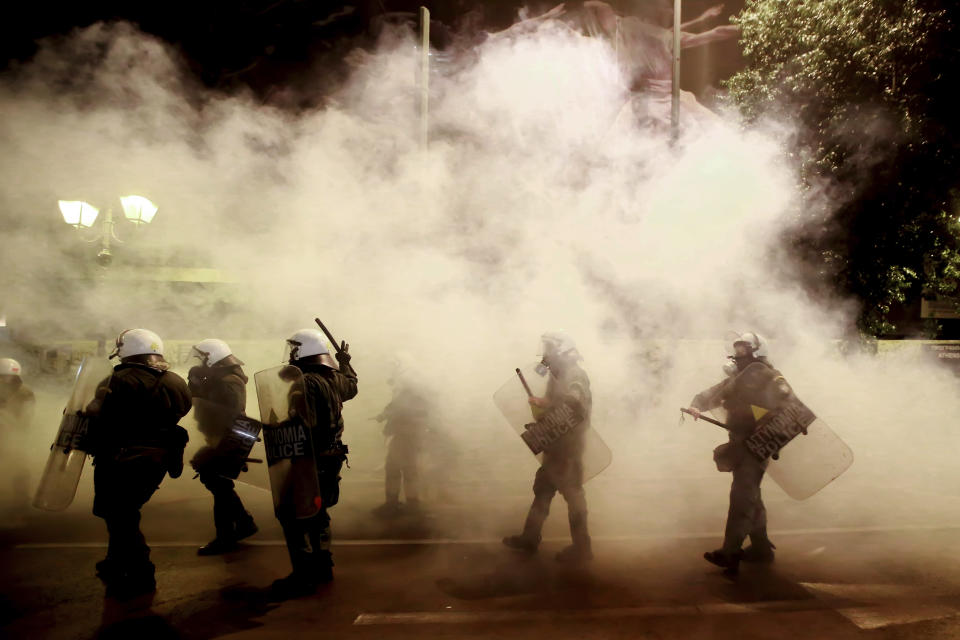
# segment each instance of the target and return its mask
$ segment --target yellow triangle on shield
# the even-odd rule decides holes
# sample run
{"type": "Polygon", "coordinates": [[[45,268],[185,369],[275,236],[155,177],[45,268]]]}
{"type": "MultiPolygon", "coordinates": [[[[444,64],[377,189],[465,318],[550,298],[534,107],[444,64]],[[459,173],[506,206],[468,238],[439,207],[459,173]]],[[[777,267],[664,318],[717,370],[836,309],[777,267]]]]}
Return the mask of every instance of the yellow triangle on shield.
{"type": "Polygon", "coordinates": [[[764,415],[768,413],[768,409],[754,405],[750,405],[755,421],[759,421],[764,415]]]}

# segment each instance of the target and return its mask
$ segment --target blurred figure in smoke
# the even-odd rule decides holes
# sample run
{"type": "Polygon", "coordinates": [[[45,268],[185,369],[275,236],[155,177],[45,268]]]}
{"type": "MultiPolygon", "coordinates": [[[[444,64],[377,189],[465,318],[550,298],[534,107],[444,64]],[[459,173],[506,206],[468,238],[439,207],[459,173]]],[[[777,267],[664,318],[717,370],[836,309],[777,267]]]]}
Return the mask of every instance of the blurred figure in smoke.
{"type": "Polygon", "coordinates": [[[427,397],[411,378],[412,372],[411,367],[412,357],[402,353],[395,357],[391,374],[388,381],[394,391],[391,401],[375,419],[379,422],[385,422],[383,434],[388,440],[385,468],[385,503],[374,510],[375,515],[387,517],[400,514],[401,508],[400,500],[401,484],[404,491],[406,508],[415,514],[420,508],[419,482],[420,476],[419,459],[424,447],[429,410],[427,397]]]}
{"type": "Polygon", "coordinates": [[[22,433],[28,429],[32,421],[35,405],[35,397],[33,392],[23,381],[21,375],[21,367],[18,361],[11,358],[0,358],[0,428],[5,432],[16,430],[22,433]]]}
{"type": "Polygon", "coordinates": [[[158,335],[146,329],[130,329],[120,334],[110,358],[119,357],[121,363],[114,367],[112,376],[102,383],[96,398],[87,408],[87,413],[97,417],[90,431],[94,461],[94,494],[93,514],[105,520],[109,537],[107,557],[96,565],[98,574],[107,586],[107,596],[125,599],[155,591],[154,566],[149,557],[150,551],[140,530],[140,510],[158,488],[165,474],[175,479],[181,475],[183,467],[183,451],[188,439],[187,431],[176,423],[191,409],[191,397],[186,381],[171,371],[163,356],[163,343],[158,335]]]}
{"type": "MultiPolygon", "coordinates": [[[[7,455],[18,450],[18,443],[22,443],[31,426],[35,407],[35,397],[33,392],[23,381],[21,375],[22,371],[19,362],[10,358],[0,358],[0,442],[4,443],[2,454],[7,455]]],[[[11,506],[16,518],[29,512],[30,478],[29,470],[21,456],[13,456],[4,466],[4,475],[12,480],[11,506]]]]}
{"type": "Polygon", "coordinates": [[[578,363],[582,359],[572,339],[562,332],[550,332],[542,336],[542,364],[550,371],[545,397],[530,396],[529,403],[544,413],[563,405],[571,406],[583,418],[576,428],[544,450],[542,463],[536,474],[533,487],[534,498],[521,534],[505,537],[502,542],[508,547],[531,553],[535,552],[541,540],[541,532],[554,496],[559,491],[567,503],[572,544],[558,553],[556,559],[562,562],[578,562],[592,559],[591,542],[587,526],[587,508],[583,483],[584,435],[589,428],[592,399],[588,376],[578,363]]]}
{"type": "Polygon", "coordinates": [[[344,427],[342,403],[358,395],[357,376],[350,364],[349,345],[343,343],[336,354],[336,362],[331,358],[324,335],[318,330],[306,329],[297,332],[287,340],[290,350],[289,364],[303,372],[303,390],[296,386],[291,388],[290,407],[301,417],[311,433],[320,497],[317,513],[310,518],[279,517],[293,569],[291,574],[274,582],[271,589],[273,597],[280,600],[313,594],[321,583],[331,582],[333,562],[330,550],[331,536],[329,508],[338,503],[340,474],[348,450],[341,440],[344,427]]]}
{"type": "MultiPolygon", "coordinates": [[[[618,120],[629,117],[639,124],[667,131],[671,124],[672,84],[673,9],[670,0],[637,0],[636,15],[621,16],[608,3],[595,0],[588,0],[582,3],[568,2],[568,22],[578,30],[587,35],[606,39],[614,49],[627,87],[632,93],[632,98],[618,116],[618,120]]],[[[740,28],[735,25],[721,25],[700,33],[690,33],[686,29],[721,15],[723,4],[708,8],[699,18],[681,24],[681,49],[696,47],[737,37],[740,28]]],[[[700,104],[691,92],[681,90],[681,114],[692,116],[693,122],[710,123],[718,120],[716,114],[700,104]]]]}
{"type": "Polygon", "coordinates": [[[775,371],[763,352],[766,348],[755,333],[748,332],[740,335],[733,342],[734,354],[724,366],[725,380],[696,395],[691,402],[689,410],[696,419],[704,411],[722,407],[726,413],[726,425],[729,431],[729,442],[717,447],[713,454],[719,471],[732,471],[733,475],[723,547],[703,554],[706,560],[735,573],[741,561],[770,563],[774,560],[774,546],[768,538],[766,512],[761,496],[760,484],[770,460],[759,461],[748,453],[743,443],[754,431],[756,421],[748,395],[752,391],[737,376],[749,366],[757,362],[775,371]],[[740,548],[748,534],[752,543],[746,550],[740,548]]]}
{"type": "Polygon", "coordinates": [[[191,462],[204,486],[213,494],[214,502],[213,512],[216,535],[212,541],[198,549],[198,555],[217,555],[236,548],[237,542],[256,533],[258,529],[250,513],[246,511],[234,488],[234,482],[222,473],[221,468],[226,461],[219,457],[215,445],[228,434],[223,432],[232,426],[232,417],[244,414],[246,405],[246,384],[248,380],[242,369],[242,363],[223,340],[206,339],[194,346],[193,351],[202,363],[191,368],[188,374],[189,388],[194,399],[199,398],[208,401],[224,411],[209,410],[208,405],[194,404],[194,412],[200,432],[206,437],[208,443],[198,451],[191,462]]]}

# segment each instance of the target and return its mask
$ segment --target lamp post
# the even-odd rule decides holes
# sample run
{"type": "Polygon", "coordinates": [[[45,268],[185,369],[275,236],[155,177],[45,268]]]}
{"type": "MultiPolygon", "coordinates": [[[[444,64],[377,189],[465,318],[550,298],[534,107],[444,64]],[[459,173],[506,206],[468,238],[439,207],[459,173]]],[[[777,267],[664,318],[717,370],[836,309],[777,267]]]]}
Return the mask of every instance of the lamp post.
{"type": "MultiPolygon", "coordinates": [[[[91,204],[83,201],[69,201],[59,200],[58,205],[64,221],[78,230],[92,229],[98,219],[100,210],[91,204]]],[[[98,264],[104,267],[109,266],[112,261],[111,241],[123,242],[116,234],[112,208],[108,207],[104,215],[100,220],[100,232],[92,237],[88,242],[100,241],[100,249],[96,257],[98,264]]],[[[120,197],[121,206],[125,217],[131,222],[136,225],[148,224],[156,215],[158,208],[148,199],[142,196],[134,195],[120,197]]]]}
{"type": "Polygon", "coordinates": [[[681,46],[681,16],[682,0],[674,0],[673,5],[672,62],[671,120],[671,139],[675,142],[679,135],[680,113],[680,78],[681,46]]]}

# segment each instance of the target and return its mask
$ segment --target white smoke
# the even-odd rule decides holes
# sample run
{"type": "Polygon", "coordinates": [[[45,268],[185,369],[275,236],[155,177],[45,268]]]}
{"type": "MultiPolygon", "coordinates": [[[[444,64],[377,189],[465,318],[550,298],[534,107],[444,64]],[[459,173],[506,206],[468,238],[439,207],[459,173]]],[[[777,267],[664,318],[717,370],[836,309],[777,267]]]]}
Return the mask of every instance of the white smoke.
{"type": "MultiPolygon", "coordinates": [[[[778,133],[743,129],[733,120],[699,123],[671,146],[666,133],[633,122],[612,52],[600,41],[548,24],[529,36],[491,39],[460,64],[432,76],[430,149],[419,149],[415,49],[412,38],[394,34],[322,108],[296,115],[260,105],[250,96],[219,96],[192,85],[171,48],[125,24],[98,25],[43,46],[35,59],[0,81],[1,207],[7,250],[0,255],[3,306],[9,323],[37,341],[104,335],[142,325],[169,339],[255,340],[265,345],[257,354],[241,353],[250,371],[276,364],[285,337],[319,316],[352,345],[362,393],[345,410],[355,467],[373,469],[381,455],[377,424],[370,419],[388,399],[387,364],[398,351],[414,352],[420,377],[436,391],[442,423],[471,455],[461,460],[457,476],[481,483],[490,478],[526,491],[536,464],[497,413],[489,397],[517,367],[538,358],[540,333],[562,328],[576,338],[595,391],[595,426],[614,451],[614,465],[590,496],[616,514],[623,484],[643,479],[723,490],[728,477],[712,474],[710,450],[723,436],[699,424],[676,428],[677,408],[720,377],[726,330],[754,330],[771,338],[771,357],[806,401],[854,448],[858,462],[836,487],[859,475],[896,484],[911,475],[890,464],[904,455],[948,473],[943,445],[951,436],[938,417],[958,412],[948,376],[913,363],[892,365],[870,358],[842,358],[832,344],[851,326],[851,307],[817,308],[795,282],[781,232],[793,224],[798,196],[795,175],[778,133]],[[145,194],[161,207],[154,223],[128,237],[111,270],[137,264],[215,267],[234,283],[193,285],[121,281],[108,275],[76,276],[82,246],[57,216],[56,199],[85,199],[104,207],[126,193],[145,194]],[[904,442],[925,450],[904,452],[904,442]]],[[[660,505],[669,518],[682,518],[677,506],[660,505]]],[[[31,445],[45,450],[50,432],[31,445]]]]}

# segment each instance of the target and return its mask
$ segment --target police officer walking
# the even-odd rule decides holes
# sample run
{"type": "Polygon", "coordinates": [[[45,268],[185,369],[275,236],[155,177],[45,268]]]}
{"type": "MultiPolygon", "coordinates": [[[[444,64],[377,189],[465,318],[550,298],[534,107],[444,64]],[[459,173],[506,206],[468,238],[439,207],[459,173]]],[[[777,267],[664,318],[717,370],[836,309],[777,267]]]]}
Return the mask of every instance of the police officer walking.
{"type": "Polygon", "coordinates": [[[410,373],[405,356],[397,356],[389,382],[393,389],[391,401],[375,419],[379,422],[384,422],[383,435],[389,439],[385,463],[385,502],[374,510],[375,515],[390,517],[401,512],[400,494],[402,486],[407,510],[414,513],[420,510],[419,482],[420,478],[420,457],[425,444],[429,408],[426,396],[408,377],[410,373]]]}
{"type": "Polygon", "coordinates": [[[86,409],[96,418],[90,433],[94,458],[94,514],[105,520],[109,537],[107,557],[97,564],[98,574],[107,585],[107,595],[124,599],[155,591],[154,564],[149,560],[150,551],[140,530],[140,510],[158,488],[165,474],[175,478],[181,476],[187,432],[176,423],[191,410],[191,398],[186,382],[170,370],[163,356],[163,343],[157,334],[145,329],[131,329],[119,334],[112,357],[119,357],[120,361],[109,378],[102,383],[96,398],[86,409]]]}
{"type": "MultiPolygon", "coordinates": [[[[756,427],[756,420],[751,405],[751,390],[738,375],[751,365],[760,363],[779,375],[764,355],[764,345],[755,333],[749,332],[738,336],[733,343],[734,353],[724,367],[725,379],[694,397],[688,410],[696,419],[702,412],[721,407],[726,411],[726,426],[729,432],[729,441],[714,450],[714,457],[719,471],[731,471],[733,475],[723,547],[703,554],[706,560],[733,573],[737,572],[740,561],[769,563],[774,560],[774,546],[768,537],[766,511],[761,496],[760,485],[769,461],[760,462],[748,452],[744,444],[756,427]],[[742,544],[748,535],[752,545],[742,550],[742,544]]],[[[789,388],[784,385],[783,395],[789,394],[789,388]]]]}
{"type": "Polygon", "coordinates": [[[207,440],[207,445],[198,450],[191,462],[203,485],[212,493],[214,500],[213,512],[216,535],[212,541],[197,550],[200,556],[216,555],[235,549],[238,541],[255,534],[258,530],[251,514],[247,512],[235,490],[233,481],[224,474],[224,467],[235,461],[222,459],[215,448],[217,443],[227,435],[224,430],[232,427],[232,417],[245,414],[247,377],[242,368],[243,363],[232,352],[228,344],[220,339],[206,339],[193,346],[193,352],[200,360],[200,365],[192,367],[188,374],[188,385],[194,400],[194,413],[200,430],[207,440]],[[198,403],[195,399],[203,399],[206,403],[198,403]]]}
{"type": "Polygon", "coordinates": [[[290,352],[289,363],[302,373],[303,385],[291,388],[290,406],[310,431],[319,489],[319,499],[316,514],[306,518],[298,518],[278,513],[292,565],[291,574],[274,582],[270,591],[275,599],[286,599],[312,594],[320,584],[331,581],[333,562],[330,550],[331,536],[329,509],[338,503],[340,471],[346,458],[347,448],[341,441],[344,426],[342,411],[343,403],[357,395],[357,376],[350,364],[348,345],[343,344],[336,354],[336,362],[331,358],[324,335],[318,330],[304,329],[293,334],[287,341],[290,352]]]}
{"type": "Polygon", "coordinates": [[[583,418],[578,426],[544,451],[542,463],[536,474],[533,486],[534,497],[521,534],[505,537],[502,542],[508,547],[531,553],[536,551],[541,539],[541,532],[555,494],[559,491],[567,503],[572,544],[559,552],[555,558],[562,562],[580,562],[592,559],[591,542],[587,526],[587,507],[583,485],[583,459],[585,435],[590,426],[592,402],[589,379],[578,363],[582,359],[572,339],[562,332],[552,332],[542,335],[543,351],[542,365],[550,369],[545,398],[530,396],[529,403],[545,412],[564,404],[573,408],[583,418]]]}

